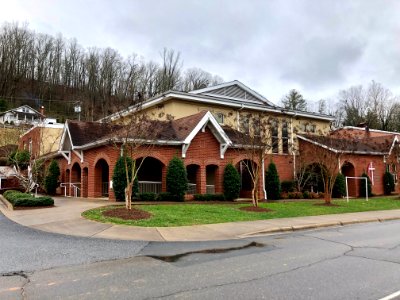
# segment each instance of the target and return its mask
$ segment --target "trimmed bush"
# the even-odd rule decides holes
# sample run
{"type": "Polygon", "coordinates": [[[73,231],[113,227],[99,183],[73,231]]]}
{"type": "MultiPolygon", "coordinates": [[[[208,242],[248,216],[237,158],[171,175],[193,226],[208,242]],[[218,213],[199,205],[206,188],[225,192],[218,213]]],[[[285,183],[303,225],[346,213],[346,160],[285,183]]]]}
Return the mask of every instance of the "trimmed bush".
{"type": "MultiPolygon", "coordinates": [[[[365,180],[360,180],[359,189],[360,198],[361,197],[366,197],[365,180]]],[[[365,172],[360,176],[366,178],[367,178],[367,183],[368,197],[370,197],[372,196],[371,189],[371,182],[367,174],[365,172]]]]}
{"type": "Polygon", "coordinates": [[[288,193],[288,199],[303,199],[303,193],[301,192],[290,192],[292,193],[288,193]]]}
{"type": "Polygon", "coordinates": [[[224,201],[225,199],[224,195],[222,194],[194,194],[194,200],[201,201],[224,201]]]}
{"type": "Polygon", "coordinates": [[[145,192],[147,193],[139,193],[138,195],[138,199],[142,201],[155,201],[157,199],[157,195],[155,193],[149,192],[145,192]]]}
{"type": "Polygon", "coordinates": [[[160,201],[174,201],[173,198],[173,196],[168,192],[162,192],[157,195],[157,200],[160,201]]]}
{"type": "Polygon", "coordinates": [[[54,201],[52,198],[47,196],[35,198],[35,197],[29,194],[13,190],[8,190],[10,191],[6,191],[3,195],[14,207],[33,207],[50,206],[54,205],[54,201]]]}
{"type": "MultiPolygon", "coordinates": [[[[114,169],[112,180],[113,180],[113,188],[115,196],[117,201],[125,201],[125,189],[127,186],[127,182],[125,164],[125,158],[127,163],[129,175],[129,181],[132,177],[132,167],[133,161],[130,157],[122,156],[118,159],[114,169]]],[[[136,177],[133,187],[133,197],[138,193],[138,181],[136,177]]]]}
{"type": "Polygon", "coordinates": [[[281,184],[281,192],[285,193],[294,192],[295,188],[295,186],[296,186],[294,181],[282,181],[281,184]]]}
{"type": "Polygon", "coordinates": [[[240,175],[236,168],[230,163],[225,166],[223,178],[224,196],[225,200],[233,200],[238,198],[239,196],[241,183],[240,185],[240,175]]]}
{"type": "Polygon", "coordinates": [[[60,175],[60,169],[57,162],[58,161],[52,160],[47,171],[47,174],[44,180],[44,184],[46,192],[51,195],[54,195],[58,186],[58,179],[60,175]]]}
{"type": "MultiPolygon", "coordinates": [[[[390,195],[393,190],[394,192],[395,186],[394,179],[392,174],[389,172],[385,172],[384,175],[383,179],[384,183],[384,194],[386,195],[390,195]]],[[[364,193],[365,195],[365,192],[364,193]]]]}
{"type": "Polygon", "coordinates": [[[184,165],[182,160],[177,157],[173,157],[170,161],[167,170],[166,180],[167,190],[172,196],[172,197],[178,201],[184,201],[184,196],[188,188],[188,182],[187,178],[186,169],[184,165]]]}
{"type": "Polygon", "coordinates": [[[280,189],[281,191],[279,176],[276,167],[276,165],[271,161],[272,162],[268,165],[268,169],[266,173],[266,179],[265,177],[267,195],[268,199],[274,200],[278,200],[280,196],[280,189]]]}
{"type": "Polygon", "coordinates": [[[346,194],[346,189],[345,176],[341,173],[339,173],[336,178],[332,192],[332,196],[335,198],[341,198],[345,196],[346,194]]]}

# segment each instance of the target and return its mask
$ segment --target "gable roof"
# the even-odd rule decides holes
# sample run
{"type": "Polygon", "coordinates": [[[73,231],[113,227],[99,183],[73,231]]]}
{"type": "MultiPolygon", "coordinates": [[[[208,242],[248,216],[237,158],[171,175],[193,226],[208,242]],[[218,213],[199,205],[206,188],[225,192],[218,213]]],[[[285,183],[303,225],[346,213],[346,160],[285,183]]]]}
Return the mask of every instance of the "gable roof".
{"type": "Polygon", "coordinates": [[[195,102],[207,105],[212,105],[225,106],[234,109],[248,109],[257,111],[268,112],[285,115],[293,117],[303,117],[320,120],[329,121],[333,121],[335,117],[327,115],[311,112],[291,110],[275,105],[264,97],[249,88],[240,82],[236,80],[231,82],[221,84],[216,86],[189,92],[172,91],[168,91],[147,100],[141,103],[139,110],[137,105],[133,105],[125,109],[110,115],[99,120],[99,122],[106,122],[120,119],[138,111],[161,104],[172,99],[177,99],[185,101],[195,102]]]}
{"type": "Polygon", "coordinates": [[[270,106],[276,106],[263,96],[248,87],[239,81],[235,79],[234,81],[228,82],[205,88],[192,91],[188,92],[191,94],[199,94],[204,95],[215,96],[230,99],[241,100],[246,102],[250,102],[258,104],[262,104],[270,106]]]}
{"type": "MultiPolygon", "coordinates": [[[[59,150],[63,151],[88,149],[112,142],[124,142],[126,138],[141,141],[144,143],[156,143],[165,145],[170,144],[183,146],[183,154],[185,154],[192,141],[197,134],[207,126],[223,147],[221,147],[221,155],[222,157],[227,147],[231,142],[229,138],[210,112],[203,111],[193,115],[175,120],[168,121],[150,120],[146,122],[151,133],[147,134],[142,132],[137,132],[131,127],[106,123],[91,122],[67,121],[65,125],[61,144],[59,150]]],[[[146,129],[146,123],[144,128],[146,129]]]]}

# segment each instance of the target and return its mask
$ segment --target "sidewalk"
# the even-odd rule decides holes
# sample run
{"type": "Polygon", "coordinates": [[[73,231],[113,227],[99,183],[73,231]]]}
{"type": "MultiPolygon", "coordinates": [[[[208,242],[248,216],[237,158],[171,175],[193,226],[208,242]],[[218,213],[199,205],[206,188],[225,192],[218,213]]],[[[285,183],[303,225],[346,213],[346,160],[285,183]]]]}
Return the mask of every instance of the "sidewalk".
{"type": "Polygon", "coordinates": [[[20,210],[10,211],[0,200],[0,211],[8,218],[22,225],[49,232],[86,237],[128,240],[169,241],[197,241],[238,239],[258,235],[334,226],[340,226],[357,223],[368,222],[377,222],[400,219],[400,210],[392,210],[326,215],[290,218],[215,224],[175,227],[144,227],[117,225],[101,223],[88,220],[80,216],[82,212],[89,209],[110,204],[107,200],[74,198],[55,197],[55,207],[51,208],[20,210]]]}

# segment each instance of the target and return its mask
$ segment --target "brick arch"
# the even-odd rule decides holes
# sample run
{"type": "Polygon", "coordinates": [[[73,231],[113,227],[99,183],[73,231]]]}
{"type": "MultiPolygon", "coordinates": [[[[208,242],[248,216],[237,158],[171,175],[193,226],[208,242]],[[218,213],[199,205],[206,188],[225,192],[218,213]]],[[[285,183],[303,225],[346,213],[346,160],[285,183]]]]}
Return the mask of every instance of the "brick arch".
{"type": "Polygon", "coordinates": [[[200,159],[186,159],[184,160],[184,164],[185,166],[192,165],[196,165],[201,166],[203,165],[200,159]]]}
{"type": "MultiPolygon", "coordinates": [[[[154,153],[150,153],[152,154],[145,157],[148,158],[153,158],[158,160],[165,166],[167,166],[169,162],[169,160],[167,160],[164,156],[157,153],[156,154],[154,153]]],[[[135,156],[134,159],[139,159],[144,158],[143,156],[135,156]]]]}
{"type": "MultiPolygon", "coordinates": [[[[241,155],[236,157],[234,158],[236,159],[232,160],[231,164],[232,162],[232,165],[236,166],[240,161],[245,160],[252,160],[250,159],[245,155],[241,155]]],[[[257,161],[253,161],[257,164],[259,163],[257,161]]]]}
{"type": "Polygon", "coordinates": [[[111,160],[107,154],[103,152],[99,153],[95,156],[95,157],[93,161],[93,167],[96,166],[97,162],[102,159],[104,159],[106,161],[110,168],[113,167],[111,163],[111,160]]]}
{"type": "Polygon", "coordinates": [[[219,166],[221,165],[220,161],[219,161],[216,159],[207,159],[206,161],[205,159],[204,165],[214,165],[219,166]]]}

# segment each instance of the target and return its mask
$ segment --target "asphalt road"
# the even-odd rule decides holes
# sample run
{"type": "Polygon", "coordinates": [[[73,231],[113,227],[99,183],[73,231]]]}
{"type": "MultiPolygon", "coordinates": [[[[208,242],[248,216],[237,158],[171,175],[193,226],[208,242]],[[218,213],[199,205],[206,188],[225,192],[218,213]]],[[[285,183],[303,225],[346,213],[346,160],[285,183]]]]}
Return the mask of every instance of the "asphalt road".
{"type": "Polygon", "coordinates": [[[26,228],[9,221],[0,214],[0,250],[1,256],[0,299],[151,299],[155,298],[178,299],[379,299],[400,290],[400,221],[363,224],[328,229],[221,242],[177,243],[153,243],[101,240],[70,237],[45,233],[26,228]]]}

